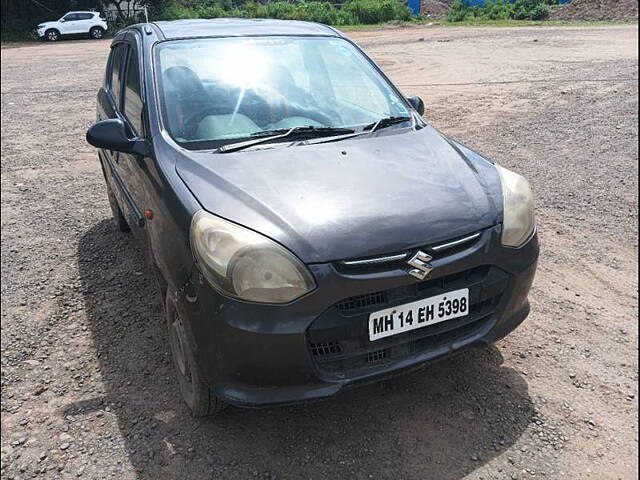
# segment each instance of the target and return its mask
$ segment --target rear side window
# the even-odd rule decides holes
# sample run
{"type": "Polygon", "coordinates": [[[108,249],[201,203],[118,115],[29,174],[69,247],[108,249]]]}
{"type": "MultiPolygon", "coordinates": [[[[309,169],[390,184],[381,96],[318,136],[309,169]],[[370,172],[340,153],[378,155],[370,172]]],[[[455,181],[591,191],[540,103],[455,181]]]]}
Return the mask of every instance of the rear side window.
{"type": "Polygon", "coordinates": [[[126,73],[124,104],[124,112],[126,117],[129,121],[138,135],[142,135],[143,131],[142,124],[142,111],[143,103],[141,97],[141,81],[140,76],[138,55],[136,49],[130,49],[130,53],[127,66],[126,73]]]}
{"type": "Polygon", "coordinates": [[[81,14],[77,14],[77,20],[87,20],[93,18],[93,14],[87,13],[79,13],[81,14]]]}
{"type": "Polygon", "coordinates": [[[121,94],[121,75],[124,59],[126,55],[127,49],[126,45],[120,44],[114,47],[112,52],[111,73],[109,84],[109,90],[114,99],[115,104],[117,109],[119,109],[121,104],[120,102],[121,94]]]}

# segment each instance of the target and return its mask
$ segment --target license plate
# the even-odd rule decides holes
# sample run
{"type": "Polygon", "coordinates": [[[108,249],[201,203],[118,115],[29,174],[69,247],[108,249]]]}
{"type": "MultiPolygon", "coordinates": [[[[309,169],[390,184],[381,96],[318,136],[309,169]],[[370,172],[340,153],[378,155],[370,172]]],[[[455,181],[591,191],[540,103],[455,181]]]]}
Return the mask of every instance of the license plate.
{"type": "Polygon", "coordinates": [[[469,310],[469,289],[460,289],[410,303],[378,311],[370,314],[369,319],[369,340],[373,341],[405,332],[467,315],[469,310]]]}

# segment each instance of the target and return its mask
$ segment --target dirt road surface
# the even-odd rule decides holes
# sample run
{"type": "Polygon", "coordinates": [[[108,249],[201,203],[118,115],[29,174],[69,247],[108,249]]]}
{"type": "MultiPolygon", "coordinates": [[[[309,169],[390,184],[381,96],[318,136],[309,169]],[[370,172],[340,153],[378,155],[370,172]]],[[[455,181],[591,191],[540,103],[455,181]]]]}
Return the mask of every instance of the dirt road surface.
{"type": "Polygon", "coordinates": [[[84,132],[95,116],[95,94],[103,75],[109,41],[71,41],[2,50],[2,219],[2,478],[196,479],[213,478],[504,479],[635,479],[638,471],[638,371],[637,262],[638,86],[637,25],[603,27],[479,28],[419,28],[364,31],[351,35],[372,55],[406,94],[420,94],[426,102],[426,116],[436,127],[527,176],[535,187],[542,252],[538,275],[531,294],[532,314],[522,327],[492,348],[470,351],[429,368],[379,384],[355,389],[325,403],[259,411],[228,408],[218,419],[193,420],[182,403],[169,361],[166,332],[150,278],[131,237],[117,232],[112,224],[96,152],[84,142],[84,132]]]}

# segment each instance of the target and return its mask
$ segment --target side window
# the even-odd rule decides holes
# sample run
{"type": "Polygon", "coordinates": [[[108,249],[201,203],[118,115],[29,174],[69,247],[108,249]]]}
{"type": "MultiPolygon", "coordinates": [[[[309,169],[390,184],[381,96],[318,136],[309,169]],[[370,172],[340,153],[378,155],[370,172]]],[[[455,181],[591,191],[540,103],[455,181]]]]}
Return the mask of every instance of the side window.
{"type": "Polygon", "coordinates": [[[126,45],[122,44],[119,44],[114,47],[112,52],[111,73],[109,84],[109,90],[114,99],[116,107],[119,111],[121,105],[120,101],[121,95],[121,75],[124,59],[126,55],[127,49],[126,45]]]}
{"type": "Polygon", "coordinates": [[[74,21],[78,19],[76,14],[69,14],[64,17],[63,17],[65,21],[74,21]]]}
{"type": "Polygon", "coordinates": [[[87,13],[80,13],[82,14],[77,14],[77,20],[88,20],[94,17],[92,16],[94,15],[87,13]]]}
{"type": "Polygon", "coordinates": [[[143,135],[142,118],[143,103],[141,97],[141,82],[137,49],[131,48],[128,58],[128,62],[126,70],[126,79],[124,97],[124,112],[126,117],[129,121],[138,135],[143,135]]]}

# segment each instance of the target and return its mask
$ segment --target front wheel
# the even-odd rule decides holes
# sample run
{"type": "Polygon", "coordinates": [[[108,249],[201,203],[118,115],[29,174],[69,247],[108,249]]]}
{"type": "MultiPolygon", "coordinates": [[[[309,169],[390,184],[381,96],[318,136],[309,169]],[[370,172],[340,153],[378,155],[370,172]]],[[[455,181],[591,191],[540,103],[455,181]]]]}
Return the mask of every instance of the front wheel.
{"type": "Polygon", "coordinates": [[[227,406],[204,382],[201,373],[190,338],[187,332],[188,326],[182,319],[169,293],[167,295],[165,312],[173,361],[182,396],[194,416],[199,417],[212,415],[221,411],[227,406]]]}
{"type": "Polygon", "coordinates": [[[60,34],[57,30],[53,29],[50,29],[45,32],[45,37],[47,41],[52,42],[58,41],[60,38],[60,34]]]}
{"type": "Polygon", "coordinates": [[[103,28],[99,27],[92,27],[89,33],[90,38],[97,39],[102,39],[104,36],[105,32],[103,28]]]}
{"type": "Polygon", "coordinates": [[[107,191],[108,199],[112,213],[114,222],[118,230],[122,232],[129,232],[130,228],[126,220],[122,211],[119,206],[117,201],[108,183],[107,184],[107,191]]]}

